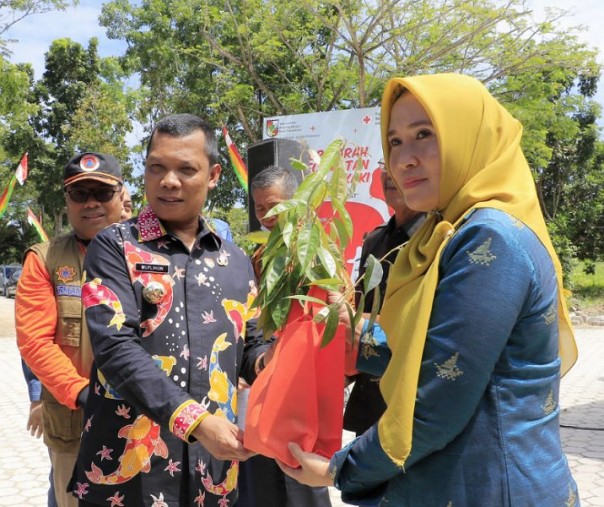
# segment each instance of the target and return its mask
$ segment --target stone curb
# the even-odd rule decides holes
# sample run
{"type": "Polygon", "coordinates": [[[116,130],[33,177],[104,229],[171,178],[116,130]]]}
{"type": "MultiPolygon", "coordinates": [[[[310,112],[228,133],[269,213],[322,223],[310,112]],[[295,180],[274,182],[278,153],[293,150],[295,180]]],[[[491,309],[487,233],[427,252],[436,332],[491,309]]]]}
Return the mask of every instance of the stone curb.
{"type": "Polygon", "coordinates": [[[571,322],[573,326],[604,326],[604,315],[600,315],[596,316],[592,315],[587,315],[582,312],[571,312],[570,314],[571,322]]]}

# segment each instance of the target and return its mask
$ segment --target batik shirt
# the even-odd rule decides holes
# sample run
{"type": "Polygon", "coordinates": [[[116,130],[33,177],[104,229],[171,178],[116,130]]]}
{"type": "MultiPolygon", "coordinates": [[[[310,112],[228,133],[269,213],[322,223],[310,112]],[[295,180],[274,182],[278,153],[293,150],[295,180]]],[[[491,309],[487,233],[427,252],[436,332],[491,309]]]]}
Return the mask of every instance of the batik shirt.
{"type": "MultiPolygon", "coordinates": [[[[376,424],[334,456],[329,467],[345,502],[365,506],[504,507],[579,506],[578,490],[561,447],[559,428],[560,359],[558,355],[557,288],[555,272],[550,256],[535,234],[521,222],[504,212],[486,208],[471,212],[443,250],[439,265],[439,278],[423,354],[415,403],[411,452],[401,470],[382,448],[376,424]]],[[[382,375],[392,357],[382,330],[376,325],[362,334],[357,367],[374,375],[382,375]]]]}
{"type": "Polygon", "coordinates": [[[74,494],[88,502],[115,507],[162,506],[230,506],[236,502],[238,462],[215,460],[190,434],[209,412],[235,422],[237,415],[237,379],[249,365],[250,348],[244,353],[244,340],[254,327],[254,311],[249,309],[256,291],[251,264],[243,252],[231,242],[223,241],[200,220],[200,231],[190,252],[178,238],[168,233],[149,207],[138,218],[111,226],[100,233],[90,245],[85,262],[85,282],[82,293],[95,359],[91,374],[90,394],[86,403],[81,447],[72,483],[74,494]]]}

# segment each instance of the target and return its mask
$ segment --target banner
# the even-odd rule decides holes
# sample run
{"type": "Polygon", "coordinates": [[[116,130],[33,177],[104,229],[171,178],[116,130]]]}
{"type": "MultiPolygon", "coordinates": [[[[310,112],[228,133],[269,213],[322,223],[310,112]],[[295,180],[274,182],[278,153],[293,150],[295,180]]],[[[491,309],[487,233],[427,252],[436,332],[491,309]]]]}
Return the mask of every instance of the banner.
{"type": "MultiPolygon", "coordinates": [[[[360,157],[363,167],[355,194],[346,204],[346,208],[351,216],[354,226],[353,237],[344,254],[353,280],[357,277],[362,241],[365,234],[389,219],[390,213],[384,199],[380,178],[381,169],[379,164],[383,156],[382,152],[380,128],[380,107],[313,113],[297,115],[268,117],[264,119],[263,139],[283,138],[296,140],[307,148],[316,150],[320,156],[329,143],[338,137],[347,140],[343,152],[345,166],[351,178],[355,166],[360,157]]],[[[325,218],[333,213],[331,203],[325,202],[319,213],[325,218]]],[[[316,165],[311,161],[310,166],[312,171],[316,165]]]]}

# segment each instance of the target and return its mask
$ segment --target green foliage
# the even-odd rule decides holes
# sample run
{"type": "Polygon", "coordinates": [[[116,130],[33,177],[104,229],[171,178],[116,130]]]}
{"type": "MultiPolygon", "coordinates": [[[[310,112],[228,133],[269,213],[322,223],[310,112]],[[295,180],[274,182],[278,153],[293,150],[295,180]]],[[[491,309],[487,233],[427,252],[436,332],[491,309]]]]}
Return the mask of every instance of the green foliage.
{"type": "Polygon", "coordinates": [[[604,262],[589,263],[579,262],[574,265],[570,275],[572,290],[571,304],[581,310],[589,310],[600,313],[604,312],[604,262]]]}
{"type": "Polygon", "coordinates": [[[602,291],[602,295],[604,298],[604,262],[578,262],[574,264],[570,275],[573,281],[574,289],[588,287],[600,287],[602,291]]]}
{"type": "Polygon", "coordinates": [[[570,286],[569,275],[573,267],[576,256],[576,248],[565,233],[565,223],[561,220],[554,222],[550,222],[547,224],[549,233],[554,247],[559,258],[562,268],[564,279],[564,285],[572,289],[570,286]]]}
{"type": "MultiPolygon", "coordinates": [[[[23,254],[28,247],[41,241],[35,230],[27,221],[27,206],[31,207],[34,212],[38,211],[36,203],[29,199],[26,195],[25,187],[17,185],[8,208],[0,223],[0,242],[3,246],[0,250],[0,264],[6,264],[21,263],[23,254]]],[[[49,232],[48,224],[44,223],[44,228],[49,232]]]]}
{"type": "MultiPolygon", "coordinates": [[[[592,262],[604,259],[604,144],[600,141],[589,141],[593,147],[593,152],[584,157],[579,154],[585,148],[579,148],[575,156],[565,158],[565,162],[560,159],[556,158],[556,166],[551,165],[551,169],[560,172],[570,166],[574,169],[562,186],[558,211],[554,221],[560,224],[562,232],[573,245],[579,259],[592,262]]],[[[587,136],[582,136],[583,141],[587,136]]]]}
{"type": "MultiPolygon", "coordinates": [[[[342,3],[338,0],[302,0],[295,2],[276,0],[142,0],[138,5],[124,0],[114,0],[104,5],[102,21],[110,37],[126,40],[129,49],[121,60],[126,70],[139,73],[142,85],[136,118],[150,128],[157,117],[169,112],[197,112],[218,126],[228,124],[233,139],[243,154],[247,145],[260,140],[263,117],[378,105],[384,82],[392,76],[449,71],[473,75],[482,80],[524,125],[523,149],[534,172],[542,208],[548,222],[554,222],[557,233],[571,242],[560,254],[564,257],[574,249],[583,258],[601,258],[604,231],[588,237],[586,224],[601,223],[601,194],[591,210],[585,203],[602,188],[597,176],[603,167],[597,156],[598,133],[595,121],[601,115],[593,100],[601,70],[594,51],[580,41],[578,28],[562,29],[559,20],[566,12],[552,9],[542,22],[536,22],[522,0],[354,0],[342,3]],[[579,198],[582,205],[573,209],[579,198]]],[[[220,185],[210,197],[210,207],[215,203],[225,209],[245,199],[225,156],[222,161],[225,171],[220,185]]]]}
{"type": "Polygon", "coordinates": [[[248,215],[247,208],[237,206],[229,209],[215,208],[208,213],[204,211],[204,216],[208,216],[211,218],[217,218],[223,220],[229,224],[233,237],[233,241],[249,255],[251,255],[256,246],[254,242],[247,239],[248,223],[248,215]]]}
{"type": "MultiPolygon", "coordinates": [[[[604,150],[596,122],[602,113],[593,101],[601,71],[594,52],[580,40],[580,28],[560,28],[565,11],[553,10],[537,23],[523,0],[300,0],[293,2],[278,0],[113,0],[104,4],[101,19],[109,37],[127,42],[127,50],[120,58],[99,58],[94,38],[86,48],[65,38],[54,42],[47,52],[45,76],[34,84],[31,65],[14,65],[2,58],[4,45],[0,38],[0,182],[6,183],[16,160],[27,149],[30,153],[30,192],[59,231],[64,223],[60,176],[64,162],[76,151],[86,149],[114,152],[130,175],[129,162],[144,146],[129,151],[123,140],[134,118],[149,132],[159,117],[169,113],[193,112],[217,126],[228,125],[232,138],[243,155],[248,145],[261,139],[264,117],[378,105],[385,80],[393,76],[449,71],[473,75],[481,79],[524,125],[523,149],[535,175],[539,199],[567,273],[572,256],[594,261],[604,258],[604,150]],[[136,74],[139,89],[125,90],[124,77],[136,74]]],[[[219,186],[209,195],[208,206],[227,212],[247,199],[230,167],[224,143],[220,143],[223,175],[219,186]]],[[[0,36],[21,17],[69,5],[65,0],[0,0],[0,36]]],[[[325,233],[345,240],[352,226],[343,218],[325,233]]],[[[343,190],[322,185],[312,197],[313,205],[329,192],[341,196],[343,190]]],[[[325,239],[312,227],[299,231],[314,244],[325,239]]],[[[332,266],[330,250],[320,250],[323,264],[332,266]]],[[[234,236],[244,249],[250,246],[243,232],[234,236]]],[[[312,246],[299,252],[304,263],[309,262],[312,246]]],[[[290,224],[283,232],[290,242],[295,229],[290,224]]],[[[136,202],[143,200],[141,191],[133,196],[136,202]]],[[[247,222],[243,215],[233,221],[247,222]]]]}
{"type": "Polygon", "coordinates": [[[13,64],[0,55],[0,118],[5,118],[7,122],[12,118],[21,118],[33,109],[26,103],[29,90],[30,80],[30,76],[26,67],[13,64]]]}
{"type": "Polygon", "coordinates": [[[304,0],[293,2],[278,0],[143,0],[138,6],[123,0],[114,0],[104,5],[101,21],[108,29],[109,36],[127,41],[129,47],[124,59],[124,64],[141,73],[141,81],[155,99],[143,104],[145,117],[188,109],[205,115],[217,124],[237,125],[252,143],[260,138],[263,117],[377,105],[385,82],[390,76],[442,71],[461,72],[477,76],[502,96],[506,94],[514,101],[527,96],[532,102],[543,97],[533,93],[539,80],[534,75],[557,72],[592,75],[597,68],[593,54],[578,42],[573,30],[561,30],[556,23],[557,11],[542,23],[534,23],[522,0],[497,1],[491,0],[355,0],[343,3],[338,0],[304,0]],[[529,87],[507,87],[507,78],[520,78],[529,87]]]}
{"type": "MultiPolygon", "coordinates": [[[[308,296],[309,288],[314,286],[323,289],[342,293],[339,300],[328,304],[318,317],[325,322],[323,345],[332,339],[337,327],[339,311],[353,298],[355,288],[350,279],[342,253],[352,236],[352,223],[343,203],[355,190],[354,185],[347,184],[341,151],[344,145],[344,140],[335,140],[327,147],[316,171],[305,178],[291,199],[278,204],[266,214],[266,218],[278,216],[277,223],[270,233],[262,255],[262,273],[259,286],[259,293],[253,305],[262,309],[259,323],[266,337],[283,328],[294,301],[315,301],[325,305],[325,303],[308,296]],[[335,213],[330,217],[320,218],[317,211],[326,199],[331,199],[335,213]]],[[[364,288],[371,290],[378,284],[370,271],[364,288]]]]}
{"type": "Polygon", "coordinates": [[[38,204],[55,225],[54,234],[60,233],[65,225],[64,200],[62,189],[62,176],[64,164],[76,153],[83,151],[97,151],[113,154],[121,162],[126,178],[131,174],[129,160],[130,152],[125,143],[125,137],[132,127],[128,113],[132,104],[122,85],[123,73],[113,59],[103,59],[98,56],[97,40],[92,38],[87,48],[69,39],[54,40],[46,54],[46,69],[41,79],[34,83],[31,78],[23,99],[27,113],[9,121],[12,136],[3,137],[2,142],[7,153],[18,158],[25,149],[29,152],[29,178],[27,184],[28,192],[36,194],[38,204]]]}

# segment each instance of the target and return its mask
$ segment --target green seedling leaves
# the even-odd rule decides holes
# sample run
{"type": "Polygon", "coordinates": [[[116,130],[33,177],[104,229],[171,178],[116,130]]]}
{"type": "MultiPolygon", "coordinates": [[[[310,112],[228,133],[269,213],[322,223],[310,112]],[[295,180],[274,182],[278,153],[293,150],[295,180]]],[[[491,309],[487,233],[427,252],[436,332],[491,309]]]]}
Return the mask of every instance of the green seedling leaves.
{"type": "MultiPolygon", "coordinates": [[[[344,140],[338,139],[328,145],[319,161],[317,171],[311,173],[308,167],[299,160],[292,160],[292,166],[306,175],[292,199],[278,204],[267,213],[266,217],[278,216],[278,222],[267,238],[262,236],[265,246],[262,256],[263,273],[260,282],[259,292],[254,305],[262,310],[259,322],[265,337],[269,337],[276,331],[283,330],[294,299],[302,304],[320,303],[324,308],[315,314],[315,320],[324,324],[323,345],[328,344],[337,331],[342,304],[347,307],[353,322],[358,323],[362,312],[355,312],[348,302],[353,299],[355,288],[348,274],[343,252],[353,235],[353,223],[344,205],[353,193],[363,167],[361,159],[355,166],[352,175],[346,173],[342,152],[346,144],[344,140]],[[342,294],[337,302],[327,305],[322,301],[306,296],[311,285],[342,294]],[[331,201],[334,212],[332,217],[320,217],[318,211],[326,200],[331,201]]],[[[372,258],[368,263],[367,272],[363,282],[362,299],[366,292],[378,286],[381,278],[381,267],[376,259],[372,258]]]]}

